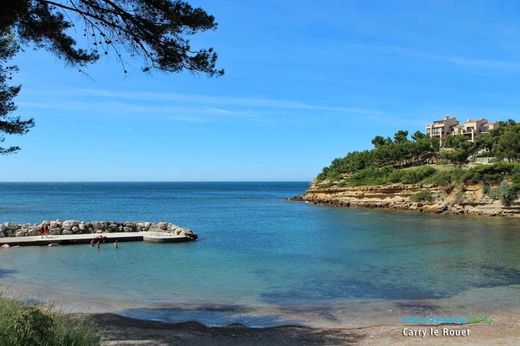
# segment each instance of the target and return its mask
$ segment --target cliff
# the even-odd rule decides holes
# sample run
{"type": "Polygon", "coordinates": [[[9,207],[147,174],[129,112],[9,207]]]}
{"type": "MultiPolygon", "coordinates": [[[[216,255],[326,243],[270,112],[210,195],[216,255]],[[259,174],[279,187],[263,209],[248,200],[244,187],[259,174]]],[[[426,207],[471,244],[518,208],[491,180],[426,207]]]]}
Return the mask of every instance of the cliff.
{"type": "Polygon", "coordinates": [[[344,207],[382,208],[391,209],[410,210],[422,212],[499,216],[509,216],[520,217],[520,200],[517,195],[510,201],[505,202],[499,198],[493,198],[485,191],[486,187],[480,184],[462,184],[455,186],[437,186],[429,184],[397,184],[351,187],[319,187],[314,180],[304,194],[290,199],[294,201],[303,201],[315,204],[323,204],[344,207]],[[422,195],[426,195],[425,200],[416,201],[422,195]]]}

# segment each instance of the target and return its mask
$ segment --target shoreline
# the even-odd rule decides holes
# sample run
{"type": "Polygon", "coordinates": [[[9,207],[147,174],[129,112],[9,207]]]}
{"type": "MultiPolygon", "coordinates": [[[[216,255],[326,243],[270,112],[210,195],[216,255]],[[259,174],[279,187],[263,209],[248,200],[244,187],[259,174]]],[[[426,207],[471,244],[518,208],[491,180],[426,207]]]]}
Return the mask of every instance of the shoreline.
{"type": "Polygon", "coordinates": [[[408,208],[389,206],[382,206],[384,205],[365,203],[367,204],[345,203],[338,201],[331,200],[327,201],[323,201],[307,200],[301,197],[301,195],[299,196],[292,197],[285,199],[289,202],[299,202],[306,203],[318,206],[323,206],[335,208],[344,208],[360,210],[371,210],[388,212],[435,215],[443,215],[463,217],[481,217],[489,219],[500,218],[512,220],[520,218],[520,214],[507,215],[503,215],[479,213],[459,213],[451,212],[446,210],[439,212],[430,208],[423,208],[424,205],[416,207],[408,208]]]}
{"type": "Polygon", "coordinates": [[[134,345],[138,344],[155,345],[173,345],[177,344],[188,345],[226,345],[233,344],[264,345],[268,344],[299,345],[379,345],[397,344],[414,345],[418,343],[426,345],[442,345],[453,343],[471,345],[490,345],[494,344],[509,345],[515,345],[520,337],[520,321],[512,316],[494,316],[492,324],[482,324],[419,326],[396,324],[383,324],[364,327],[332,328],[322,328],[292,325],[284,325],[275,327],[253,328],[237,323],[221,327],[209,327],[197,321],[191,321],[179,323],[171,323],[131,318],[109,313],[83,314],[76,315],[102,330],[105,338],[101,345],[134,345]],[[425,335],[409,336],[403,334],[410,330],[426,330],[425,335]],[[440,336],[435,336],[430,334],[431,328],[440,330],[440,336]],[[457,336],[449,334],[464,334],[462,330],[469,330],[468,335],[464,336],[457,336]],[[447,335],[441,335],[446,331],[447,335]]]}
{"type": "Polygon", "coordinates": [[[323,205],[346,208],[353,207],[367,209],[375,209],[418,212],[431,214],[450,215],[463,215],[495,217],[520,218],[520,197],[513,200],[510,205],[504,205],[500,200],[488,197],[485,192],[483,187],[477,184],[469,185],[446,191],[446,187],[420,184],[399,184],[347,187],[320,188],[315,186],[315,180],[308,189],[299,195],[285,199],[291,202],[304,202],[316,205],[323,205]],[[427,190],[430,199],[417,201],[413,198],[427,190]]]}

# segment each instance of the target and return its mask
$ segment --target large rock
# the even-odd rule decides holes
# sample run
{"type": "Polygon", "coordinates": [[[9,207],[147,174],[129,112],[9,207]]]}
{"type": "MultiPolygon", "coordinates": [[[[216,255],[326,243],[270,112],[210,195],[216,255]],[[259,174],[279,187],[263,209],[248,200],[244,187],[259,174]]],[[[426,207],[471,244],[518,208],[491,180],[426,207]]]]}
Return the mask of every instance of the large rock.
{"type": "Polygon", "coordinates": [[[61,234],[64,235],[69,235],[73,234],[73,231],[69,230],[63,230],[61,234]]]}
{"type": "Polygon", "coordinates": [[[40,235],[40,231],[36,228],[29,228],[28,232],[27,230],[27,235],[30,236],[35,236],[40,235]]]}
{"type": "Polygon", "coordinates": [[[56,227],[57,228],[51,228],[50,230],[50,234],[53,235],[60,235],[62,230],[61,229],[56,227]]]}
{"type": "Polygon", "coordinates": [[[72,227],[78,226],[80,223],[80,221],[74,220],[67,220],[63,222],[62,227],[68,229],[72,229],[72,227]]]}
{"type": "Polygon", "coordinates": [[[94,229],[96,230],[100,230],[104,229],[104,225],[103,222],[98,221],[94,221],[92,224],[94,229]]]}
{"type": "Polygon", "coordinates": [[[52,221],[49,223],[49,227],[51,228],[55,228],[62,227],[62,222],[59,220],[54,220],[56,221],[52,221]]]}
{"type": "Polygon", "coordinates": [[[8,230],[15,231],[19,229],[21,227],[16,223],[15,223],[8,222],[4,223],[5,228],[8,230]]]}

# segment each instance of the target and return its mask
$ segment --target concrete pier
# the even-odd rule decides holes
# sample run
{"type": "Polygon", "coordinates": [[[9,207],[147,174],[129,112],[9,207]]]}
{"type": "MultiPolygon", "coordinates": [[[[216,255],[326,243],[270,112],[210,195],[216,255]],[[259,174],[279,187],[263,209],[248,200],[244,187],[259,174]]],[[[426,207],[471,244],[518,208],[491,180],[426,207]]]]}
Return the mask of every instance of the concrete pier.
{"type": "MultiPolygon", "coordinates": [[[[95,233],[83,234],[61,235],[34,236],[12,237],[8,237],[0,238],[0,245],[6,244],[10,246],[47,246],[56,243],[60,245],[77,244],[89,244],[95,238],[101,235],[106,237],[105,244],[110,244],[117,240],[118,242],[143,241],[143,235],[150,233],[148,232],[108,232],[106,233],[95,233]]],[[[176,242],[183,242],[192,240],[193,239],[185,235],[169,235],[168,238],[170,238],[176,242]]]]}

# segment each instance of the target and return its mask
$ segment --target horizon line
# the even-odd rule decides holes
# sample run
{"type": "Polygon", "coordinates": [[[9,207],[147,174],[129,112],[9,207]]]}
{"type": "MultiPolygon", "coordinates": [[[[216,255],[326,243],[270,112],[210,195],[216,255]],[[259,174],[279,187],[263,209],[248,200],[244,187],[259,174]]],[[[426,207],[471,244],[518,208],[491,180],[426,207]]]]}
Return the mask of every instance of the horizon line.
{"type": "Polygon", "coordinates": [[[0,181],[0,184],[15,183],[279,183],[306,182],[310,182],[310,180],[190,180],[133,180],[93,180],[89,181],[85,180],[72,181],[43,181],[36,180],[34,181],[0,181]]]}

